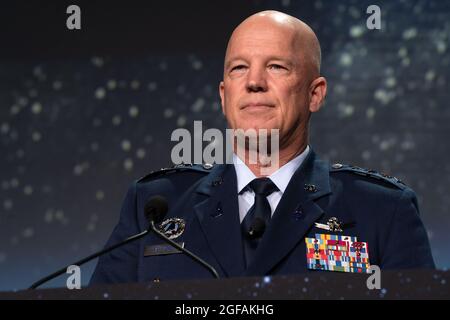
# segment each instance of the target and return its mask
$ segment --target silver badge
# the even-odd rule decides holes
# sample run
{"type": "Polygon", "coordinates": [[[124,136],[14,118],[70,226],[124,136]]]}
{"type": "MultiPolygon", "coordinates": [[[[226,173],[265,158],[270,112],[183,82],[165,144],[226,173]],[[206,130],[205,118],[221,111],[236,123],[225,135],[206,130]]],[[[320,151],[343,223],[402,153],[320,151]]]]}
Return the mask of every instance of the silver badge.
{"type": "Polygon", "coordinates": [[[174,217],[176,218],[170,218],[165,220],[160,223],[158,227],[159,231],[166,235],[169,239],[173,239],[177,238],[182,235],[185,229],[185,222],[183,219],[174,217]]]}
{"type": "Polygon", "coordinates": [[[330,231],[337,232],[343,232],[342,228],[342,224],[336,217],[332,217],[328,220],[327,225],[329,226],[330,230],[330,231]]]}
{"type": "Polygon", "coordinates": [[[342,227],[342,223],[335,217],[331,217],[327,222],[326,224],[316,223],[315,224],[316,227],[322,229],[327,230],[333,232],[343,232],[342,227]]]}

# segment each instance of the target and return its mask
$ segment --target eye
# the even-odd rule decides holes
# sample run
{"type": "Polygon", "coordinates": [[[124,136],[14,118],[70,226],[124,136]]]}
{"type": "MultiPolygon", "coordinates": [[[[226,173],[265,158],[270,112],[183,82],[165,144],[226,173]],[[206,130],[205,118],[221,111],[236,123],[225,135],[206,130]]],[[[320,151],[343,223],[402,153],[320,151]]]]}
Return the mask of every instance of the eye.
{"type": "Polygon", "coordinates": [[[245,69],[247,67],[244,65],[238,65],[236,66],[235,66],[231,68],[230,72],[237,71],[241,71],[245,69]]]}
{"type": "Polygon", "coordinates": [[[272,64],[268,66],[269,68],[269,69],[277,71],[282,70],[284,70],[282,69],[286,70],[286,68],[278,64],[272,64]]]}

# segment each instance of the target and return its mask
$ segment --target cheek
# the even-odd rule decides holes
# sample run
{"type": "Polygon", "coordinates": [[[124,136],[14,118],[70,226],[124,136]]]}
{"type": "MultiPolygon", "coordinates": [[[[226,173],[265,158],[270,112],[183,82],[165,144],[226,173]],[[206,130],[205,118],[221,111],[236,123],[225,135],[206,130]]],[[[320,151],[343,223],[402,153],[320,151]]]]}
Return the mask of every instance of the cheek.
{"type": "Polygon", "coordinates": [[[300,91],[302,89],[297,87],[293,87],[287,88],[283,91],[280,91],[278,97],[280,101],[283,120],[284,123],[289,126],[295,123],[304,118],[305,111],[305,107],[307,106],[304,93],[300,91]]]}

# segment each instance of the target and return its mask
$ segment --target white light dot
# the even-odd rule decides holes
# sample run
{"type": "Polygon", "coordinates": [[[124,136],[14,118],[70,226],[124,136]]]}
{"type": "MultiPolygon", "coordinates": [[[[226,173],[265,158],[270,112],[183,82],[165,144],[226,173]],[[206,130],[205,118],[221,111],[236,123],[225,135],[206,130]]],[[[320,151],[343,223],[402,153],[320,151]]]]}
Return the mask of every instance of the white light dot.
{"type": "Polygon", "coordinates": [[[94,152],[98,151],[99,147],[99,144],[96,142],[92,142],[90,146],[92,151],[94,152]]]}
{"type": "Polygon", "coordinates": [[[117,84],[116,80],[110,79],[112,80],[108,80],[107,85],[106,85],[109,90],[113,90],[116,89],[117,85],[117,84]]]}
{"type": "Polygon", "coordinates": [[[166,118],[170,118],[174,115],[174,111],[172,109],[168,108],[164,110],[164,117],[166,118]]]}
{"type": "Polygon", "coordinates": [[[24,230],[23,229],[22,236],[25,238],[29,238],[33,236],[34,234],[34,229],[30,227],[29,227],[24,230]]]}
{"type": "Polygon", "coordinates": [[[25,154],[24,150],[22,149],[18,149],[16,152],[16,156],[19,158],[23,158],[25,154]]]}
{"type": "Polygon", "coordinates": [[[205,104],[205,100],[202,98],[198,98],[191,107],[191,110],[194,112],[200,112],[204,106],[205,104]]]}
{"type": "Polygon", "coordinates": [[[134,90],[135,90],[139,89],[140,85],[140,82],[137,80],[132,80],[130,84],[130,87],[134,90]]]}
{"type": "Polygon", "coordinates": [[[15,188],[18,187],[19,183],[19,180],[16,178],[12,178],[10,182],[11,187],[15,188]]]}
{"type": "Polygon", "coordinates": [[[24,190],[23,190],[25,195],[31,195],[33,193],[33,189],[32,186],[28,185],[27,184],[24,188],[24,190]]]}
{"type": "Polygon", "coordinates": [[[3,134],[7,134],[9,132],[10,128],[9,124],[5,122],[1,124],[0,128],[0,132],[3,134]]]}
{"type": "Polygon", "coordinates": [[[406,47],[401,47],[398,51],[398,56],[401,58],[403,58],[407,56],[408,52],[406,47]]]}
{"type": "Polygon", "coordinates": [[[112,124],[115,126],[116,126],[120,125],[121,121],[121,117],[118,115],[114,115],[116,116],[113,116],[112,120],[112,124]]]}
{"type": "Polygon", "coordinates": [[[443,54],[446,51],[447,47],[446,43],[444,41],[440,40],[438,42],[437,40],[436,47],[437,51],[439,54],[443,54]]]}
{"type": "Polygon", "coordinates": [[[81,175],[83,171],[83,170],[82,166],[77,164],[77,166],[76,164],[73,171],[75,175],[81,175]]]}
{"type": "Polygon", "coordinates": [[[53,89],[56,91],[60,90],[62,87],[62,82],[60,81],[54,81],[53,84],[53,89]]]}
{"type": "Polygon", "coordinates": [[[374,118],[376,112],[374,108],[371,107],[367,109],[366,112],[366,116],[369,120],[370,119],[374,118]]]}
{"type": "Polygon", "coordinates": [[[52,187],[48,185],[44,185],[43,187],[42,185],[42,192],[46,194],[48,194],[52,192],[52,187]]]}
{"type": "Polygon", "coordinates": [[[133,118],[138,116],[139,112],[139,110],[137,106],[134,105],[130,107],[129,112],[129,116],[133,118]]]}
{"type": "Polygon", "coordinates": [[[404,150],[413,150],[415,148],[415,144],[414,141],[410,140],[406,140],[401,143],[401,148],[404,150]]]}
{"type": "Polygon", "coordinates": [[[133,169],[133,163],[132,159],[126,158],[128,159],[125,159],[123,164],[125,169],[125,170],[130,171],[133,169]]]}
{"type": "Polygon", "coordinates": [[[21,110],[20,106],[18,105],[12,105],[10,111],[11,115],[15,115],[19,113],[21,110]]]}
{"type": "Polygon", "coordinates": [[[374,98],[379,101],[383,104],[387,104],[395,97],[395,93],[393,92],[389,92],[383,89],[377,89],[374,95],[374,98]]]}
{"type": "Polygon", "coordinates": [[[336,94],[344,95],[346,92],[346,86],[345,86],[341,84],[336,84],[335,86],[334,84],[333,90],[334,90],[336,94]]]}
{"type": "Polygon", "coordinates": [[[364,34],[365,28],[362,27],[364,26],[357,25],[350,27],[350,33],[351,37],[355,38],[359,38],[360,37],[364,34]]]}
{"type": "Polygon", "coordinates": [[[98,190],[96,193],[96,199],[99,200],[103,200],[105,195],[103,191],[102,190],[98,190]]]}
{"type": "Polygon", "coordinates": [[[380,150],[383,150],[384,151],[390,148],[390,144],[389,141],[385,140],[384,140],[380,142],[379,146],[380,150]]]}
{"type": "Polygon", "coordinates": [[[53,220],[53,210],[49,209],[45,212],[44,219],[44,221],[47,223],[51,223],[53,220]]]}
{"type": "Polygon", "coordinates": [[[92,222],[89,222],[86,227],[86,229],[88,232],[92,232],[95,231],[96,227],[96,224],[92,222]]]}
{"type": "Polygon", "coordinates": [[[145,150],[146,149],[140,148],[136,151],[136,155],[138,159],[142,159],[144,158],[146,153],[145,150]]]}
{"type": "Polygon", "coordinates": [[[413,27],[412,28],[406,29],[403,33],[403,37],[406,41],[407,40],[411,39],[417,36],[417,29],[413,27]]]}
{"type": "Polygon", "coordinates": [[[370,151],[366,150],[364,152],[363,150],[362,157],[363,159],[367,161],[368,160],[370,159],[371,155],[370,151]]]}
{"type": "Polygon", "coordinates": [[[55,213],[55,219],[60,221],[64,220],[65,217],[64,212],[63,210],[57,210],[55,213]]]}
{"type": "Polygon", "coordinates": [[[148,85],[148,90],[151,91],[155,91],[157,88],[157,83],[155,82],[150,82],[148,85]]]}
{"type": "Polygon", "coordinates": [[[339,110],[341,115],[345,117],[349,117],[353,115],[355,107],[352,105],[343,103],[339,103],[341,104],[338,104],[338,110],[339,110]]]}
{"type": "Polygon", "coordinates": [[[42,137],[41,133],[36,131],[32,133],[32,140],[36,142],[40,141],[42,137]]]}
{"type": "Polygon", "coordinates": [[[176,90],[178,92],[176,93],[181,95],[185,93],[186,89],[184,85],[179,85],[176,90]]]}
{"type": "Polygon", "coordinates": [[[106,90],[103,88],[101,87],[96,89],[95,94],[96,99],[99,99],[100,100],[104,98],[106,94],[106,90]]]}
{"type": "Polygon", "coordinates": [[[345,67],[350,66],[352,63],[352,56],[348,53],[343,53],[340,58],[340,64],[345,67]]]}
{"type": "Polygon", "coordinates": [[[396,83],[396,78],[394,77],[388,77],[385,82],[385,83],[388,88],[391,88],[395,87],[396,83]]]}
{"type": "Polygon", "coordinates": [[[24,107],[28,104],[28,99],[25,97],[19,97],[17,101],[18,105],[24,107]]]}
{"type": "Polygon", "coordinates": [[[131,148],[131,142],[128,140],[123,140],[121,143],[121,147],[123,151],[129,151],[131,148]]]}
{"type": "Polygon", "coordinates": [[[74,174],[79,176],[80,175],[91,166],[90,165],[88,162],[84,162],[84,163],[74,165],[74,171],[73,169],[74,174]]]}
{"type": "Polygon", "coordinates": [[[98,127],[101,126],[102,122],[102,119],[98,118],[94,118],[92,123],[94,127],[98,127]]]}
{"type": "Polygon", "coordinates": [[[8,199],[7,199],[5,200],[4,201],[3,206],[5,210],[11,210],[13,206],[13,204],[12,200],[8,199]]]}
{"type": "Polygon", "coordinates": [[[201,61],[199,60],[194,60],[192,63],[192,68],[195,70],[199,70],[201,69],[203,65],[201,61]]]}
{"type": "Polygon", "coordinates": [[[93,57],[92,57],[91,61],[93,65],[100,68],[101,67],[104,65],[104,61],[101,57],[95,56],[93,57]]]}
{"type": "Polygon", "coordinates": [[[177,120],[177,125],[180,126],[184,126],[186,124],[187,120],[185,116],[179,116],[177,120]]]}
{"type": "Polygon", "coordinates": [[[406,56],[403,60],[402,58],[402,62],[401,60],[402,65],[406,67],[410,65],[411,60],[407,57],[406,56]]]}
{"type": "Polygon", "coordinates": [[[355,19],[359,19],[361,15],[361,10],[357,7],[351,6],[349,9],[349,13],[351,17],[355,19]]]}
{"type": "Polygon", "coordinates": [[[425,75],[425,79],[427,82],[431,82],[435,79],[436,73],[435,74],[434,70],[429,70],[425,75]]]}
{"type": "Polygon", "coordinates": [[[43,71],[41,66],[35,66],[33,70],[33,75],[36,76],[40,75],[44,72],[43,71]]]}

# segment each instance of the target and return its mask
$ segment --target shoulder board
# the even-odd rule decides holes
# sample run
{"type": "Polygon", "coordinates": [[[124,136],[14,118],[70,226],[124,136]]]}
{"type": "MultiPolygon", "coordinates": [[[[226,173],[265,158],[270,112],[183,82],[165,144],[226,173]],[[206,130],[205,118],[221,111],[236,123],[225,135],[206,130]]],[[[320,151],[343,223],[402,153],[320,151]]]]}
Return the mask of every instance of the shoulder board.
{"type": "Polygon", "coordinates": [[[395,177],[373,170],[363,168],[356,166],[351,165],[347,164],[336,163],[332,164],[329,173],[338,172],[350,172],[358,175],[375,179],[381,181],[387,182],[403,190],[407,187],[401,180],[395,177]]]}
{"type": "Polygon", "coordinates": [[[158,169],[160,170],[155,170],[145,175],[137,180],[138,183],[150,179],[158,177],[164,175],[174,173],[174,172],[193,171],[208,173],[209,173],[214,166],[214,165],[206,163],[201,165],[197,164],[178,164],[171,167],[164,168],[158,169]]]}

